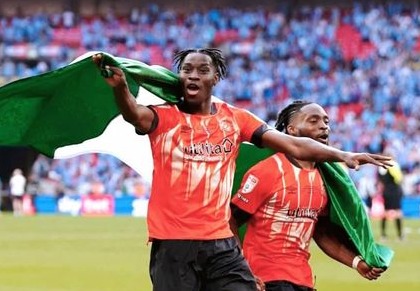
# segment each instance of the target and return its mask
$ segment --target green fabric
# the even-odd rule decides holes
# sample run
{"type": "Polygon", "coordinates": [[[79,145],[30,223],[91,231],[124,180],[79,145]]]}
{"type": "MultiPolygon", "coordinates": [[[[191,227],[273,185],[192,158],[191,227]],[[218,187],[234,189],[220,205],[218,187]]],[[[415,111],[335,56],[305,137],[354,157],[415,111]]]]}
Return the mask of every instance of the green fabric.
{"type": "MultiPolygon", "coordinates": [[[[366,213],[362,201],[352,180],[340,165],[336,163],[320,163],[321,174],[330,200],[330,218],[332,222],[344,228],[358,251],[367,263],[371,266],[382,268],[388,268],[395,253],[388,247],[375,243],[369,218],[366,213]]],[[[260,161],[272,155],[274,151],[267,149],[260,149],[253,145],[249,144],[241,144],[240,151],[237,160],[237,166],[234,179],[232,194],[236,193],[240,186],[242,178],[245,174],[247,170],[260,161]]],[[[239,233],[242,240],[246,230],[246,224],[240,228],[239,233]]]]}
{"type": "MultiPolygon", "coordinates": [[[[0,145],[11,146],[30,146],[52,158],[56,148],[73,144],[77,144],[101,134],[111,120],[119,114],[114,98],[112,89],[104,80],[95,64],[91,61],[91,55],[87,57],[60,69],[48,72],[44,74],[18,80],[0,87],[0,145]]],[[[178,101],[179,91],[179,80],[176,74],[160,66],[152,66],[133,60],[117,57],[104,53],[105,62],[119,67],[125,72],[131,93],[136,97],[140,85],[166,101],[174,103],[178,101]]]]}
{"type": "Polygon", "coordinates": [[[330,208],[330,217],[333,222],[343,227],[347,232],[357,249],[368,265],[377,267],[386,268],[390,265],[394,252],[389,248],[375,243],[370,222],[361,199],[353,182],[340,164],[336,163],[321,163],[319,168],[324,181],[331,205],[330,208]]]}

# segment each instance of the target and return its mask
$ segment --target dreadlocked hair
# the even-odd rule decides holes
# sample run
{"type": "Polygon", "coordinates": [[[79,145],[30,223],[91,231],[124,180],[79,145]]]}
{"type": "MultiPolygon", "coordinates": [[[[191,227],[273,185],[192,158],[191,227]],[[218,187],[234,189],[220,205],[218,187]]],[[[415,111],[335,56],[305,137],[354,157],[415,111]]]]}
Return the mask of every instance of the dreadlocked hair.
{"type": "Polygon", "coordinates": [[[312,102],[301,100],[295,100],[281,111],[278,115],[277,120],[275,124],[275,127],[278,131],[283,132],[287,134],[287,127],[289,124],[292,118],[296,113],[300,111],[301,108],[309,104],[314,103],[312,102]]]}
{"type": "Polygon", "coordinates": [[[226,62],[224,57],[220,49],[214,48],[201,48],[199,49],[186,49],[175,53],[173,59],[174,66],[176,67],[178,72],[181,70],[181,67],[185,57],[191,53],[199,53],[209,55],[212,61],[221,80],[226,77],[227,69],[226,62]]]}

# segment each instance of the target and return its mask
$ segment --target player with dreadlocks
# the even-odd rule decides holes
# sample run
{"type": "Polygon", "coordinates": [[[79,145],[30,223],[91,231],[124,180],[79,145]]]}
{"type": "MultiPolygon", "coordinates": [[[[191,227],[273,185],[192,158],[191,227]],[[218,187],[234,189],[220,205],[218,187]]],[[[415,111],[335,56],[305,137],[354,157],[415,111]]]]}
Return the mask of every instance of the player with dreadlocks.
{"type": "MultiPolygon", "coordinates": [[[[316,163],[295,158],[288,154],[278,153],[252,166],[244,176],[241,186],[232,200],[232,216],[231,223],[234,233],[238,227],[247,221],[247,229],[243,243],[244,254],[250,265],[252,271],[265,285],[266,291],[294,291],[313,290],[314,286],[312,272],[309,263],[309,247],[312,237],[323,251],[332,258],[348,266],[356,269],[364,277],[370,280],[378,278],[384,270],[369,267],[358,255],[344,231],[337,226],[332,224],[328,218],[328,198],[316,163]]],[[[295,101],[280,112],[275,126],[277,130],[296,137],[309,137],[323,144],[328,144],[330,128],[328,115],[322,107],[315,103],[300,101],[295,101]]]]}
{"type": "MultiPolygon", "coordinates": [[[[246,141],[259,146],[266,146],[281,152],[285,152],[302,160],[337,161],[345,162],[349,167],[357,167],[362,164],[369,163],[386,167],[388,158],[384,156],[361,153],[344,152],[310,140],[297,138],[269,129],[267,124],[249,112],[212,98],[213,87],[226,76],[227,70],[224,58],[220,50],[212,48],[182,50],[174,55],[174,64],[179,74],[182,99],[181,103],[150,106],[139,105],[129,91],[124,73],[121,69],[105,64],[105,69],[113,71],[104,77],[106,81],[113,89],[116,101],[124,119],[133,125],[139,134],[147,134],[150,141],[154,163],[153,179],[147,217],[149,238],[152,243],[150,263],[150,274],[154,291],[237,290],[256,290],[256,282],[229,226],[230,210],[229,205],[237,156],[240,144],[246,141]]],[[[103,57],[99,54],[92,57],[93,61],[102,69],[101,61],[103,57]]]]}

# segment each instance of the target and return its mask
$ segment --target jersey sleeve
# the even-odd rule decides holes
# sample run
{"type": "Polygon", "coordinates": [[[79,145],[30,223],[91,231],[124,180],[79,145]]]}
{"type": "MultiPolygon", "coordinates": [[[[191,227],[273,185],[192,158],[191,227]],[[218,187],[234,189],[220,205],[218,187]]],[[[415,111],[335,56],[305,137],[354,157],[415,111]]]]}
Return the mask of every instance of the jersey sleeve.
{"type": "Polygon", "coordinates": [[[247,110],[236,108],[235,116],[241,130],[241,137],[242,141],[251,142],[259,139],[255,135],[255,133],[262,135],[268,128],[267,124],[261,119],[256,116],[247,110]]]}
{"type": "Polygon", "coordinates": [[[147,133],[142,133],[145,134],[152,134],[150,135],[158,134],[163,131],[166,131],[167,128],[172,128],[177,121],[178,120],[174,117],[176,112],[173,107],[173,106],[166,104],[161,104],[157,105],[152,105],[148,106],[154,113],[155,117],[153,122],[152,127],[147,133]]]}
{"type": "Polygon", "coordinates": [[[272,171],[270,171],[273,167],[269,165],[269,160],[265,160],[258,163],[248,170],[243,177],[240,187],[233,197],[231,202],[238,207],[244,211],[250,214],[254,214],[257,210],[267,199],[271,195],[273,191],[273,186],[272,179],[278,179],[275,177],[273,177],[272,171]]]}

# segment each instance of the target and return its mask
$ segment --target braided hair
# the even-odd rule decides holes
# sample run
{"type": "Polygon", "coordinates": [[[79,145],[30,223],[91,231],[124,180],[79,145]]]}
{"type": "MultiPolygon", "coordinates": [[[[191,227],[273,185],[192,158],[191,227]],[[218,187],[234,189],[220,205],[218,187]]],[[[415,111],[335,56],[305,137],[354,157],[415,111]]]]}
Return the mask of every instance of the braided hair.
{"type": "Polygon", "coordinates": [[[310,104],[314,103],[312,102],[301,100],[295,100],[281,111],[278,115],[277,120],[275,124],[275,128],[279,131],[288,134],[287,130],[287,126],[289,125],[291,120],[295,115],[296,113],[300,111],[301,108],[309,104],[310,104]]]}
{"type": "Polygon", "coordinates": [[[173,62],[175,67],[176,67],[178,72],[180,71],[183,62],[186,56],[192,53],[199,53],[204,54],[210,56],[218,74],[221,79],[225,78],[227,73],[227,67],[225,59],[220,49],[214,48],[200,48],[198,49],[187,49],[179,51],[174,54],[173,62]]]}

